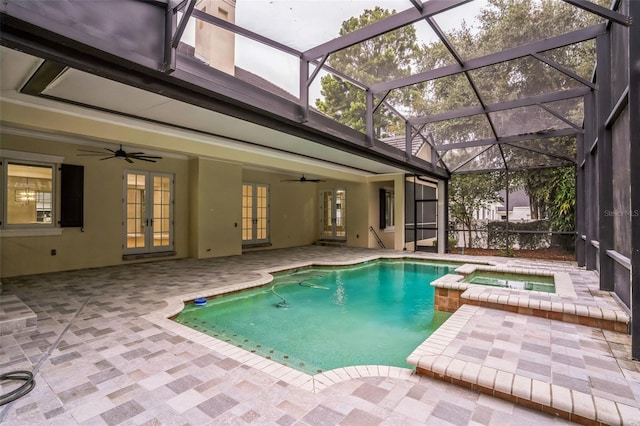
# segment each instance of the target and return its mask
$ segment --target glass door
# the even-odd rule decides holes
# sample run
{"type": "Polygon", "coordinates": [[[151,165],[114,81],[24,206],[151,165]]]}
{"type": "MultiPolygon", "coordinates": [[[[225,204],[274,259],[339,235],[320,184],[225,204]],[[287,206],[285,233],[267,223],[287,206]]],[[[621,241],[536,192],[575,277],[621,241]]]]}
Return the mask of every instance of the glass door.
{"type": "Polygon", "coordinates": [[[243,244],[247,245],[254,244],[269,243],[268,226],[269,219],[268,210],[269,205],[268,200],[269,190],[268,185],[245,183],[242,188],[242,234],[243,244]]]}
{"type": "Polygon", "coordinates": [[[336,189],[338,190],[329,190],[321,192],[321,238],[326,239],[331,239],[342,240],[346,239],[346,190],[336,189]]]}
{"type": "Polygon", "coordinates": [[[173,251],[173,176],[166,174],[126,171],[124,179],[124,239],[123,246],[125,254],[173,251]]]}

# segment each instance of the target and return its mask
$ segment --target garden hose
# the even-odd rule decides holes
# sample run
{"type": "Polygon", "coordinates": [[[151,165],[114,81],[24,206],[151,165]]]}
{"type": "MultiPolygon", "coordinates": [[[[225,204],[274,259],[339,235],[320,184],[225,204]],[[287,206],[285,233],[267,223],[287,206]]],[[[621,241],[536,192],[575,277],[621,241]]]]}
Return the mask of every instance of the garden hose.
{"type": "Polygon", "coordinates": [[[0,406],[1,406],[18,399],[27,394],[35,387],[35,381],[32,372],[24,370],[20,370],[0,375],[0,381],[13,380],[20,380],[25,382],[22,385],[10,392],[0,395],[0,406]]]}

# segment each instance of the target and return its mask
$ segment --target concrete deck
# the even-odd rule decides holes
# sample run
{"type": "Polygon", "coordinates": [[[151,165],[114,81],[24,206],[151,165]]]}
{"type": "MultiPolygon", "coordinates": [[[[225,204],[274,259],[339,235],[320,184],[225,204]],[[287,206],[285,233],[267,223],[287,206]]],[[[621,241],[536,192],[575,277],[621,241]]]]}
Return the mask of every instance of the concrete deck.
{"type": "MultiPolygon", "coordinates": [[[[178,308],[181,301],[262,282],[268,278],[264,271],[290,268],[314,262],[330,264],[352,262],[380,255],[400,255],[391,251],[327,247],[304,247],[292,249],[257,252],[235,257],[200,260],[167,261],[4,279],[0,305],[30,315],[14,301],[21,300],[37,317],[37,324],[28,318],[23,329],[9,328],[0,335],[0,374],[16,370],[32,370],[38,383],[32,393],[0,408],[0,422],[10,425],[57,424],[115,425],[120,424],[217,424],[400,425],[438,424],[447,425],[563,424],[573,421],[613,424],[637,424],[640,420],[640,363],[630,360],[630,337],[624,333],[486,306],[465,304],[412,355],[418,370],[378,366],[353,366],[310,377],[166,320],[166,314],[178,308]]],[[[484,257],[499,266],[565,272],[572,278],[577,294],[570,302],[575,306],[599,307],[600,312],[615,312],[624,320],[624,312],[609,293],[598,291],[597,275],[566,262],[546,262],[484,257]]],[[[447,256],[452,260],[474,260],[467,256],[447,256]]],[[[536,295],[522,295],[530,304],[536,295]]]]}

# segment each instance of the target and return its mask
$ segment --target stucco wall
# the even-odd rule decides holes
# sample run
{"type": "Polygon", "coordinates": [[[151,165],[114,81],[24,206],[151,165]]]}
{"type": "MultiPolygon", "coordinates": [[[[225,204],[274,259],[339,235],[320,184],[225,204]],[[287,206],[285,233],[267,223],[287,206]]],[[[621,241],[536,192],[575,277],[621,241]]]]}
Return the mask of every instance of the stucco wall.
{"type": "Polygon", "coordinates": [[[186,257],[188,253],[188,215],[187,208],[188,162],[184,160],[167,158],[157,163],[138,162],[132,164],[114,159],[101,161],[99,157],[82,157],[77,155],[79,148],[88,149],[90,147],[12,135],[2,134],[0,141],[3,150],[10,150],[60,156],[64,157],[64,164],[84,165],[84,228],[63,228],[62,235],[50,236],[14,237],[1,236],[0,241],[0,276],[14,276],[119,264],[123,262],[122,257],[122,213],[123,170],[154,171],[175,174],[175,245],[176,257],[186,257]],[[56,256],[51,255],[51,249],[56,249],[56,256]]]}
{"type": "Polygon", "coordinates": [[[308,245],[313,243],[317,238],[316,231],[319,220],[318,207],[317,186],[313,183],[283,182],[283,180],[291,177],[275,173],[246,169],[243,172],[243,182],[250,183],[265,184],[269,186],[269,236],[272,249],[308,245]]]}

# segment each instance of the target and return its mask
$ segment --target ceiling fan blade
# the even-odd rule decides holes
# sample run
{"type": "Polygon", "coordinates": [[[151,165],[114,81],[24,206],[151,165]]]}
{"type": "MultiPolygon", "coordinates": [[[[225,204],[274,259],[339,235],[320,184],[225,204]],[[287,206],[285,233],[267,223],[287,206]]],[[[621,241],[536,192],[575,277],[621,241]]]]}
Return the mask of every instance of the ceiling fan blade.
{"type": "Polygon", "coordinates": [[[102,158],[99,160],[103,161],[101,160],[106,160],[111,159],[116,157],[112,156],[109,156],[107,157],[102,158]]]}
{"type": "MultiPolygon", "coordinates": [[[[155,164],[156,160],[144,158],[138,157],[133,157],[134,159],[142,161],[153,162],[154,162],[155,164]]],[[[134,162],[129,159],[131,158],[127,158],[127,161],[132,162],[134,162]]]]}
{"type": "Polygon", "coordinates": [[[315,182],[313,183],[320,182],[325,182],[325,180],[319,179],[306,179],[306,182],[315,182]]]}
{"type": "Polygon", "coordinates": [[[131,158],[142,159],[162,159],[162,157],[156,156],[142,155],[138,155],[130,154],[127,156],[131,158]]]}
{"type": "MultiPolygon", "coordinates": [[[[104,152],[91,150],[78,149],[79,152],[89,153],[94,154],[105,155],[105,153],[104,152]]],[[[82,154],[77,154],[80,155],[84,155],[82,154]]]]}
{"type": "Polygon", "coordinates": [[[135,163],[129,158],[125,157],[125,160],[129,163],[135,163]]]}

